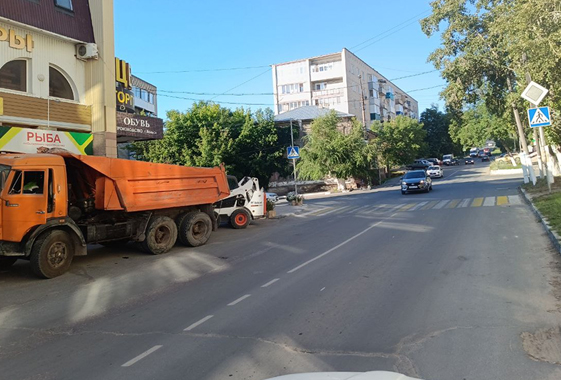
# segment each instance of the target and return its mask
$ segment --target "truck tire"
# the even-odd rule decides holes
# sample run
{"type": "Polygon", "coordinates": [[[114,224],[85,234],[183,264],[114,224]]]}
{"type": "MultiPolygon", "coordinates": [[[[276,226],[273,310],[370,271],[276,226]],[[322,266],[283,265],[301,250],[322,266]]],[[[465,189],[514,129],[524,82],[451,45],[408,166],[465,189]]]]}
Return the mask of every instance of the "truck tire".
{"type": "Polygon", "coordinates": [[[141,242],[141,247],[145,252],[157,255],[165,253],[172,249],[177,239],[178,233],[177,226],[171,218],[164,216],[158,216],[151,220],[146,230],[146,236],[145,240],[141,242]]]}
{"type": "Polygon", "coordinates": [[[16,262],[18,258],[16,257],[10,257],[2,256],[4,257],[0,257],[0,270],[4,270],[8,269],[16,262]]]}
{"type": "Polygon", "coordinates": [[[251,217],[248,212],[244,209],[238,209],[231,214],[229,222],[233,229],[243,229],[247,227],[249,225],[251,217]]]}
{"type": "Polygon", "coordinates": [[[74,248],[71,238],[67,232],[60,230],[51,230],[43,233],[36,239],[31,250],[30,261],[32,270],[37,277],[48,278],[52,278],[57,277],[67,272],[71,264],[74,254],[74,248]]]}
{"type": "Polygon", "coordinates": [[[179,239],[181,243],[187,246],[196,247],[203,245],[209,240],[212,230],[212,220],[206,213],[200,212],[191,212],[184,215],[179,224],[179,239]]]}

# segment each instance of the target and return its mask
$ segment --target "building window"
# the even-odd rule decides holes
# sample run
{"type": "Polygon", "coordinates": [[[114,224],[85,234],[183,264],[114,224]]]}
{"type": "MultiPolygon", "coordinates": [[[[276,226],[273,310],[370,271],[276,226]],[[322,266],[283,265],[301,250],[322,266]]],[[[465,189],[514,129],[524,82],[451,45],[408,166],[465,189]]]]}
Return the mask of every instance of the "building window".
{"type": "Polygon", "coordinates": [[[18,91],[27,92],[27,62],[24,60],[15,60],[7,63],[0,69],[0,88],[3,88],[18,91]]]}
{"type": "Polygon", "coordinates": [[[49,67],[49,96],[64,99],[75,100],[73,91],[71,86],[67,79],[59,71],[52,67],[49,67]]]}
{"type": "Polygon", "coordinates": [[[69,11],[73,11],[72,0],[54,0],[56,6],[64,9],[69,11]]]}

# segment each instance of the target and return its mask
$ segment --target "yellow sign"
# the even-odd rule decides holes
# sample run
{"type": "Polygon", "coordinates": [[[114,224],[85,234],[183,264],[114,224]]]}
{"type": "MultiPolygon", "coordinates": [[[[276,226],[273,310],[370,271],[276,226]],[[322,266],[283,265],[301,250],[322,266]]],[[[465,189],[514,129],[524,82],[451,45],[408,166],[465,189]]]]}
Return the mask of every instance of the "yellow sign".
{"type": "Polygon", "coordinates": [[[4,114],[3,99],[4,98],[0,98],[0,116],[4,114]]]}
{"type": "Polygon", "coordinates": [[[131,74],[130,65],[125,61],[118,59],[120,58],[115,58],[115,67],[116,81],[122,84],[124,88],[128,89],[132,89],[131,82],[131,74]]]}
{"type": "Polygon", "coordinates": [[[32,36],[28,34],[24,37],[17,35],[14,30],[11,29],[7,30],[1,27],[0,28],[0,41],[8,41],[10,47],[15,49],[22,50],[26,48],[27,52],[32,52],[34,45],[32,36]]]}

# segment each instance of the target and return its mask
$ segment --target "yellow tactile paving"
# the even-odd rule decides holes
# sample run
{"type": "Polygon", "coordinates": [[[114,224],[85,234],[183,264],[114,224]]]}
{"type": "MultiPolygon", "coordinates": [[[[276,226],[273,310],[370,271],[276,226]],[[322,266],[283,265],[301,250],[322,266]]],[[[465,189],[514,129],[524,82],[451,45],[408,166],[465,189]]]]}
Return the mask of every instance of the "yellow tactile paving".
{"type": "Polygon", "coordinates": [[[474,199],[471,205],[471,207],[481,207],[483,203],[484,199],[483,197],[479,197],[474,199]]]}
{"type": "Polygon", "coordinates": [[[509,204],[509,201],[507,196],[498,196],[497,199],[497,203],[495,203],[499,206],[509,204]]]}
{"type": "Polygon", "coordinates": [[[399,209],[398,211],[406,211],[410,209],[411,208],[417,204],[415,203],[409,203],[411,204],[407,204],[399,209]]]}
{"type": "Polygon", "coordinates": [[[453,200],[449,203],[448,204],[446,207],[447,208],[454,208],[458,205],[461,200],[459,199],[455,199],[453,200]]]}
{"type": "Polygon", "coordinates": [[[432,201],[428,203],[428,204],[421,208],[421,210],[428,210],[435,206],[439,201],[432,201]]]}

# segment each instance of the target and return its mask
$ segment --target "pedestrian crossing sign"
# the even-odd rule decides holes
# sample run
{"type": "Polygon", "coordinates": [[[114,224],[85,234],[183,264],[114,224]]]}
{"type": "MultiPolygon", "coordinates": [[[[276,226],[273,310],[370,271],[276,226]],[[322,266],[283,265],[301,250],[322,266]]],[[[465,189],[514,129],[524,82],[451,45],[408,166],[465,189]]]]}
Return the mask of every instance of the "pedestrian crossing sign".
{"type": "Polygon", "coordinates": [[[299,146],[291,146],[287,147],[287,158],[290,159],[299,159],[300,157],[299,150],[299,146]]]}
{"type": "Polygon", "coordinates": [[[530,125],[530,127],[537,127],[550,126],[551,124],[550,112],[549,107],[541,107],[537,108],[528,109],[528,114],[530,125]]]}

